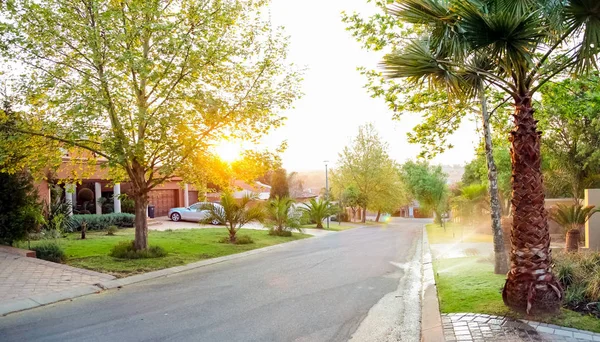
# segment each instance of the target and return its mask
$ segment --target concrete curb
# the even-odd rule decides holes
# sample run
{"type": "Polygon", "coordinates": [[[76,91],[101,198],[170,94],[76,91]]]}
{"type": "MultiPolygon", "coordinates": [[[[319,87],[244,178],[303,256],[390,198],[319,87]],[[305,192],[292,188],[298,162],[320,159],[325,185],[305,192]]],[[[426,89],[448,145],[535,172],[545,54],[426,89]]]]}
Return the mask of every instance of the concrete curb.
{"type": "MultiPolygon", "coordinates": [[[[299,240],[293,241],[265,247],[243,252],[196,262],[184,265],[165,269],[132,276],[124,278],[103,281],[94,285],[81,286],[57,292],[37,295],[27,298],[8,301],[0,304],[0,316],[5,316],[8,314],[80,297],[87,295],[100,293],[104,290],[114,289],[141,282],[158,278],[171,276],[183,272],[192,270],[198,268],[263,253],[289,246],[310,241],[311,237],[299,240]]],[[[312,236],[312,238],[319,238],[330,234],[318,236],[312,236]]],[[[366,226],[361,226],[353,229],[368,227],[366,226]]],[[[342,233],[345,231],[333,232],[336,233],[342,233]]]]}
{"type": "Polygon", "coordinates": [[[433,270],[432,259],[425,226],[423,227],[422,250],[422,275],[423,279],[421,299],[421,342],[445,342],[441,317],[439,307],[437,292],[433,270]]]}

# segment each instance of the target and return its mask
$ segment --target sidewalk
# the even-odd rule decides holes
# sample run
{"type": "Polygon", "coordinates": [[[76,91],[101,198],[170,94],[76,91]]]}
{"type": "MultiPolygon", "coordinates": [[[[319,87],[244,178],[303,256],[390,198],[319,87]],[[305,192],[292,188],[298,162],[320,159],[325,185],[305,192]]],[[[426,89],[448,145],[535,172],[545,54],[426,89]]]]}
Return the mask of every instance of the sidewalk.
{"type": "Polygon", "coordinates": [[[38,259],[0,252],[0,315],[32,306],[36,306],[63,299],[75,297],[85,288],[85,292],[93,293],[99,290],[94,284],[114,279],[113,276],[38,259]]]}

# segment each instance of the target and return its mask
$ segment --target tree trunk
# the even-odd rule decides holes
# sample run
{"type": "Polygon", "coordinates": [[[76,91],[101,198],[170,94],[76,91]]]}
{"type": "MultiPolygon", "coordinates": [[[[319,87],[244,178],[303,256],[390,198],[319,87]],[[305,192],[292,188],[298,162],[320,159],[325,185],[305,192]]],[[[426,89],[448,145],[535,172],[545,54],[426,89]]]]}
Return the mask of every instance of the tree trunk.
{"type": "Polygon", "coordinates": [[[540,166],[541,162],[540,143],[541,133],[536,130],[536,122],[533,116],[533,110],[529,92],[515,98],[514,128],[511,133],[512,185],[513,193],[512,199],[513,221],[511,237],[512,247],[510,256],[511,266],[503,291],[503,300],[507,306],[517,311],[535,314],[540,313],[552,313],[559,310],[563,294],[562,289],[557,279],[552,272],[552,262],[550,246],[550,239],[547,212],[544,206],[544,192],[542,175],[540,166]]]}
{"type": "Polygon", "coordinates": [[[493,237],[495,261],[494,266],[494,274],[506,274],[508,271],[508,265],[505,248],[504,239],[501,223],[501,209],[497,178],[497,171],[493,154],[493,150],[489,119],[489,114],[487,108],[487,101],[483,85],[480,86],[480,95],[482,114],[482,122],[485,144],[485,151],[488,170],[488,174],[490,201],[490,209],[493,237]]]}
{"type": "Polygon", "coordinates": [[[363,208],[362,209],[362,219],[361,217],[362,221],[360,222],[365,223],[366,221],[366,207],[365,207],[363,208]]]}
{"type": "Polygon", "coordinates": [[[569,252],[576,252],[578,251],[580,236],[580,230],[579,228],[575,228],[569,230],[566,235],[566,251],[569,252]]]}
{"type": "Polygon", "coordinates": [[[317,228],[323,228],[322,221],[323,220],[319,220],[318,222],[317,220],[316,227],[317,228]]]}
{"type": "Polygon", "coordinates": [[[142,250],[147,249],[148,245],[148,235],[147,212],[148,200],[147,196],[134,196],[135,208],[135,235],[134,246],[136,250],[142,250]]]}
{"type": "Polygon", "coordinates": [[[380,209],[377,213],[375,221],[378,222],[379,222],[380,217],[381,213],[380,209]]]}

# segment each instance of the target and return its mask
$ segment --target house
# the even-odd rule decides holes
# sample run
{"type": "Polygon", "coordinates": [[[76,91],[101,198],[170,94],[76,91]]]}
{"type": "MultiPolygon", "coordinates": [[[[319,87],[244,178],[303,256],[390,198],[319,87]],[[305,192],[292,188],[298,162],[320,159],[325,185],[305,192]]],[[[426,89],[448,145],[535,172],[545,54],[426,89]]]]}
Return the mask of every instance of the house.
{"type": "Polygon", "coordinates": [[[399,214],[400,217],[409,218],[430,218],[432,217],[431,213],[420,208],[420,205],[418,201],[414,200],[411,204],[400,207],[399,214]]]}
{"type": "MultiPolygon", "coordinates": [[[[48,180],[42,180],[37,185],[38,195],[43,202],[49,203],[51,199],[51,187],[56,186],[60,187],[64,190],[62,195],[65,200],[72,203],[75,212],[88,212],[98,214],[113,212],[133,212],[129,201],[123,201],[120,195],[129,193],[131,187],[129,182],[121,183],[114,183],[108,180],[108,169],[101,165],[107,161],[101,159],[93,163],[84,158],[73,159],[65,155],[59,168],[50,175],[48,180]],[[83,208],[84,203],[77,196],[83,188],[89,188],[94,194],[94,201],[87,208],[83,208]],[[75,178],[77,182],[72,181],[75,178]]],[[[155,216],[166,216],[170,208],[190,205],[205,197],[193,185],[184,183],[180,177],[174,177],[149,192],[149,204],[155,206],[155,216]]]]}
{"type": "MultiPolygon", "coordinates": [[[[245,182],[240,180],[233,181],[233,186],[235,190],[232,194],[234,198],[239,199],[243,198],[245,196],[251,196],[256,195],[259,200],[268,200],[270,195],[271,186],[264,184],[260,182],[256,181],[252,184],[249,184],[245,182]]],[[[220,200],[221,192],[211,192],[206,194],[207,200],[211,202],[216,202],[220,200]]]]}

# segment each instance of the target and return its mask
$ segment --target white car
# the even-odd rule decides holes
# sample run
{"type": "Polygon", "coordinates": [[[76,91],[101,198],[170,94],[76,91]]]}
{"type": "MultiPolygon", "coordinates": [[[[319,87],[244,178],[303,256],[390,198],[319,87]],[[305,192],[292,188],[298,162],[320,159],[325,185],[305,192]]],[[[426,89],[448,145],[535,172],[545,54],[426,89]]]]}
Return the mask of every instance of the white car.
{"type": "MultiPolygon", "coordinates": [[[[183,220],[188,221],[194,221],[199,222],[205,220],[209,214],[209,210],[205,209],[206,205],[213,205],[217,206],[222,207],[219,203],[203,202],[199,202],[187,207],[183,207],[173,208],[168,211],[168,216],[171,220],[175,222],[183,220]]],[[[222,224],[217,220],[213,220],[210,224],[217,225],[222,224]]]]}

